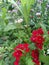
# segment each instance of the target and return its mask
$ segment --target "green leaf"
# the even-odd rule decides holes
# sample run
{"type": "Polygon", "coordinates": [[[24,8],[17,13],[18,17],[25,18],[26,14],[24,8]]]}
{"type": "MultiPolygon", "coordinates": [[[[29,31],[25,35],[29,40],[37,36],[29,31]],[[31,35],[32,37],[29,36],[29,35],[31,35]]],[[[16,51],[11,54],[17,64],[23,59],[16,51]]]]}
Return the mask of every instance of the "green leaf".
{"type": "Polygon", "coordinates": [[[9,57],[6,57],[5,60],[5,65],[9,65],[9,57]]]}
{"type": "Polygon", "coordinates": [[[40,25],[42,28],[45,34],[47,34],[47,30],[44,24],[42,23],[40,23],[40,25]]]}
{"type": "Polygon", "coordinates": [[[2,38],[1,40],[0,38],[0,44],[4,43],[3,42],[2,38]]]}
{"type": "Polygon", "coordinates": [[[5,65],[3,60],[1,60],[0,63],[0,65],[5,65]]]}
{"type": "Polygon", "coordinates": [[[13,0],[8,0],[9,3],[10,1],[10,3],[15,5],[21,13],[23,15],[22,11],[15,1],[13,0]]]}
{"type": "Polygon", "coordinates": [[[21,0],[22,5],[25,6],[27,3],[29,5],[34,4],[35,0],[21,0]]]}
{"type": "Polygon", "coordinates": [[[27,19],[29,19],[30,9],[31,9],[31,5],[34,4],[35,0],[21,0],[21,7],[23,14],[24,20],[25,18],[26,24],[29,20],[27,19]]]}
{"type": "Polygon", "coordinates": [[[12,24],[8,24],[4,29],[4,31],[9,31],[15,29],[17,29],[15,28],[17,27],[12,24]]]}
{"type": "Polygon", "coordinates": [[[26,61],[27,65],[34,65],[34,63],[33,63],[31,58],[30,57],[28,58],[27,56],[26,61]]]}
{"type": "Polygon", "coordinates": [[[32,44],[30,44],[29,48],[32,50],[37,48],[35,46],[33,42],[32,44]]]}
{"type": "Polygon", "coordinates": [[[27,22],[29,21],[29,17],[31,5],[34,4],[35,0],[21,0],[21,4],[20,8],[14,0],[10,0],[12,1],[8,1],[10,2],[15,5],[16,5],[18,9],[21,13],[23,16],[26,23],[27,25],[28,23],[27,22]]]}
{"type": "Polygon", "coordinates": [[[49,63],[45,63],[44,65],[49,65],[49,63]]]}
{"type": "Polygon", "coordinates": [[[40,54],[39,57],[40,61],[46,64],[49,64],[49,56],[47,56],[40,54]]]}

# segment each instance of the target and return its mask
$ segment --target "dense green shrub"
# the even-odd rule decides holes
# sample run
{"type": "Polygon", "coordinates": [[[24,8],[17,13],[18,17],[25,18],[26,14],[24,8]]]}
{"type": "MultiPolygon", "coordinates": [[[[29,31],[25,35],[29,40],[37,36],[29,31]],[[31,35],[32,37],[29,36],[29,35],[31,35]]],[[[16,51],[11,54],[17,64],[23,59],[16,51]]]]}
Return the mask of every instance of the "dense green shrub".
{"type": "MultiPolygon", "coordinates": [[[[16,0],[18,1],[10,0],[12,1],[9,0],[5,1],[7,0],[3,1],[5,0],[2,1],[4,2],[0,1],[0,65],[13,65],[13,64],[15,60],[15,59],[12,55],[14,51],[14,48],[21,43],[21,44],[26,43],[30,44],[29,45],[29,48],[32,50],[36,49],[36,47],[34,43],[30,41],[30,38],[32,34],[32,31],[38,29],[38,28],[42,28],[43,32],[44,30],[44,35],[43,36],[45,40],[43,45],[43,49],[41,50],[39,50],[39,59],[41,63],[41,65],[49,65],[49,52],[47,51],[49,48],[49,36],[47,32],[49,31],[49,0],[36,0],[38,1],[34,0],[22,0],[20,1],[16,0]]],[[[31,59],[30,53],[25,55],[27,56],[26,57],[22,57],[22,59],[20,61],[20,65],[34,65],[34,62],[32,62],[32,57],[31,59]]]]}

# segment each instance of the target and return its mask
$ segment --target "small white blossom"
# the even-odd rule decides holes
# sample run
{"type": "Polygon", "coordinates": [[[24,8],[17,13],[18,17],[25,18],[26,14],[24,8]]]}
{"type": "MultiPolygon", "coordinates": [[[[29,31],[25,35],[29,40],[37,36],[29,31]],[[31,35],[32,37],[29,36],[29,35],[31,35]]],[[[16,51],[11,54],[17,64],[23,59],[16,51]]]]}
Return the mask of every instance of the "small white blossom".
{"type": "Polygon", "coordinates": [[[15,19],[15,23],[18,23],[17,19],[16,21],[15,19]]]}
{"type": "Polygon", "coordinates": [[[11,13],[10,9],[8,12],[9,13],[11,13]]]}
{"type": "Polygon", "coordinates": [[[23,19],[18,19],[20,20],[15,20],[15,23],[22,23],[23,21],[23,19]]]}
{"type": "Polygon", "coordinates": [[[32,12],[34,12],[34,9],[31,9],[32,12]]]}
{"type": "Polygon", "coordinates": [[[15,13],[13,12],[17,13],[17,10],[15,9],[11,11],[10,9],[8,12],[9,13],[15,13]]]}
{"type": "Polygon", "coordinates": [[[42,13],[38,12],[37,11],[36,16],[40,16],[41,14],[42,13]]]}
{"type": "Polygon", "coordinates": [[[42,3],[42,0],[36,0],[40,3],[42,3]]]}
{"type": "Polygon", "coordinates": [[[47,8],[49,8],[49,5],[47,3],[47,8]]]}
{"type": "Polygon", "coordinates": [[[49,54],[49,48],[47,51],[47,54],[49,54]]]}
{"type": "Polygon", "coordinates": [[[9,22],[9,24],[13,24],[13,22],[9,22]]]}
{"type": "Polygon", "coordinates": [[[0,49],[2,48],[1,46],[0,49]]]}

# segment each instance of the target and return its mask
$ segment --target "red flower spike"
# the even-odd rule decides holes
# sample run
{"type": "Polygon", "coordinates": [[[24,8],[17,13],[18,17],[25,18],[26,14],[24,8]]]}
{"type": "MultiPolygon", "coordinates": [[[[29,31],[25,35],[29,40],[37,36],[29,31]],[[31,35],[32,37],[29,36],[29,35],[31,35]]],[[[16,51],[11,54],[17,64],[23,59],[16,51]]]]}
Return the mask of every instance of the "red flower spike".
{"type": "Polygon", "coordinates": [[[24,50],[24,45],[22,44],[20,44],[14,48],[14,50],[18,50],[19,49],[24,50]]]}
{"type": "Polygon", "coordinates": [[[44,34],[43,30],[41,29],[43,28],[40,28],[36,30],[33,30],[32,35],[35,36],[44,34]]]}
{"type": "Polygon", "coordinates": [[[38,49],[42,50],[44,39],[42,35],[43,34],[45,33],[43,32],[42,28],[40,28],[36,30],[33,30],[32,35],[30,39],[31,41],[35,43],[35,45],[38,49]]]}
{"type": "Polygon", "coordinates": [[[26,53],[30,52],[30,50],[31,49],[27,48],[25,50],[26,53]]]}
{"type": "Polygon", "coordinates": [[[30,40],[35,43],[36,43],[36,36],[31,36],[30,40]]]}
{"type": "Polygon", "coordinates": [[[19,63],[20,62],[16,61],[15,60],[14,65],[19,65],[19,63]]]}
{"type": "Polygon", "coordinates": [[[20,50],[18,49],[23,50],[26,52],[29,52],[30,49],[28,48],[29,46],[29,44],[25,43],[24,44],[20,44],[17,46],[15,46],[17,47],[13,49],[16,50],[20,50]]]}
{"type": "Polygon", "coordinates": [[[32,54],[31,55],[33,59],[33,61],[36,65],[40,65],[39,62],[40,64],[39,59],[39,52],[36,48],[35,50],[32,50],[32,54]]]}
{"type": "Polygon", "coordinates": [[[38,59],[39,55],[39,53],[37,49],[34,50],[33,49],[31,54],[32,58],[34,58],[38,59]]]}
{"type": "Polygon", "coordinates": [[[42,44],[44,40],[44,39],[41,35],[37,35],[39,36],[36,36],[36,43],[42,44]]]}
{"type": "Polygon", "coordinates": [[[43,44],[39,44],[37,43],[35,44],[38,49],[42,50],[43,46],[43,44]]]}
{"type": "Polygon", "coordinates": [[[19,50],[18,50],[14,52],[13,55],[18,61],[19,61],[22,55],[22,52],[19,50]]]}
{"type": "Polygon", "coordinates": [[[32,34],[33,36],[37,36],[39,34],[37,30],[33,30],[32,34]]]}
{"type": "Polygon", "coordinates": [[[49,30],[48,33],[49,35],[49,30]]]}
{"type": "Polygon", "coordinates": [[[33,61],[36,65],[40,65],[40,63],[38,59],[34,59],[33,61]]]}
{"type": "Polygon", "coordinates": [[[44,38],[40,35],[36,36],[32,36],[30,39],[31,41],[35,43],[39,43],[42,44],[44,40],[44,38]]]}
{"type": "Polygon", "coordinates": [[[24,47],[25,52],[28,52],[26,53],[30,52],[29,44],[26,44],[25,42],[24,47]]]}
{"type": "Polygon", "coordinates": [[[16,62],[15,60],[14,65],[18,65],[21,57],[23,54],[22,55],[23,52],[21,51],[25,51],[26,53],[24,55],[30,51],[29,44],[25,43],[24,44],[20,44],[14,48],[15,52],[14,51],[13,55],[16,59],[16,62]]]}
{"type": "Polygon", "coordinates": [[[40,28],[37,30],[40,35],[44,34],[43,30],[41,29],[43,28],[40,28]]]}

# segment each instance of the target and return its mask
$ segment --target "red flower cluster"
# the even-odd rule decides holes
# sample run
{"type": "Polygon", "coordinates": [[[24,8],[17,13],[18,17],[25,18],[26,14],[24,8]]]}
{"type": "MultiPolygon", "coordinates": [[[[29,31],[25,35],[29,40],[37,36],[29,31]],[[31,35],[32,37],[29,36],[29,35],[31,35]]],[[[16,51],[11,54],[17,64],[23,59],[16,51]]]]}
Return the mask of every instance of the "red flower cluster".
{"type": "Polygon", "coordinates": [[[32,35],[30,39],[30,40],[35,43],[35,45],[38,49],[42,49],[43,45],[44,39],[42,35],[43,34],[43,30],[40,28],[36,30],[35,29],[32,33],[32,35]]]}
{"type": "Polygon", "coordinates": [[[49,30],[48,33],[49,35],[49,30]]]}
{"type": "Polygon", "coordinates": [[[33,59],[33,62],[35,62],[35,65],[40,65],[39,58],[39,53],[37,49],[34,50],[33,49],[31,55],[33,59]]]}
{"type": "MultiPolygon", "coordinates": [[[[42,29],[40,28],[36,30],[35,29],[32,33],[32,35],[30,39],[30,40],[35,43],[36,49],[34,50],[32,50],[31,55],[33,59],[33,62],[35,62],[35,65],[40,65],[39,56],[39,50],[38,49],[42,50],[44,40],[43,35],[44,33],[42,29]]],[[[13,55],[16,59],[16,62],[15,60],[14,65],[19,65],[20,58],[27,53],[30,52],[29,44],[25,43],[24,44],[20,44],[13,49],[15,50],[13,54],[13,55]]],[[[48,33],[49,33],[49,32],[48,31],[48,33]]]]}
{"type": "Polygon", "coordinates": [[[23,44],[20,44],[14,48],[15,52],[14,51],[13,55],[16,59],[16,62],[15,60],[14,65],[18,65],[21,57],[23,56],[23,51],[26,53],[28,53],[30,50],[28,46],[30,45],[26,43],[23,44]]]}
{"type": "Polygon", "coordinates": [[[42,28],[40,28],[38,29],[33,31],[32,34],[36,36],[37,35],[41,35],[45,33],[43,32],[42,28]]]}
{"type": "Polygon", "coordinates": [[[43,35],[44,33],[42,29],[40,28],[38,29],[33,31],[32,34],[31,38],[29,39],[33,42],[34,42],[37,49],[33,50],[32,51],[31,55],[33,59],[33,62],[35,62],[35,65],[40,65],[39,58],[39,53],[38,49],[42,50],[44,40],[43,35]]]}

